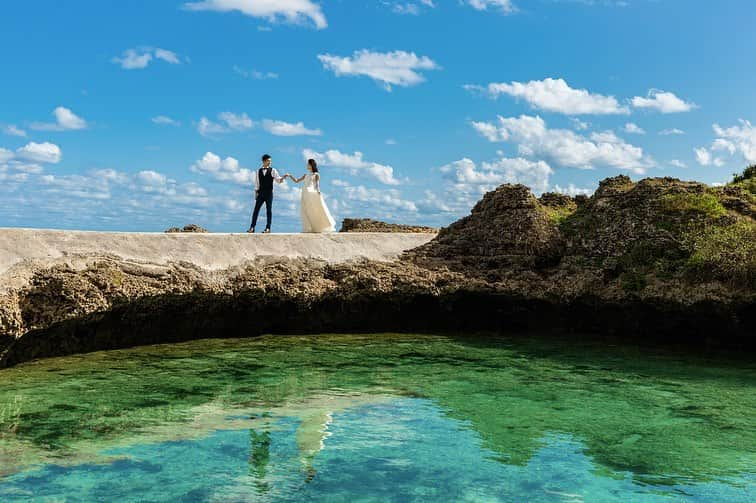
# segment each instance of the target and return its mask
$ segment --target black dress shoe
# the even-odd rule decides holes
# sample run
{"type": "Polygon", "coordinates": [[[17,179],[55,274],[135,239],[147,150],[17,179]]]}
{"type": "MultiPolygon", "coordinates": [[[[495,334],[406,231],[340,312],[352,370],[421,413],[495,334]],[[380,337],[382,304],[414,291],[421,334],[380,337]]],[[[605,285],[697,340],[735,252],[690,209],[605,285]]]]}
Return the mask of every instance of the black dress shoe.
{"type": "Polygon", "coordinates": [[[247,231],[247,233],[255,233],[255,229],[252,227],[250,227],[247,231]]]}
{"type": "Polygon", "coordinates": [[[268,228],[267,228],[262,232],[265,233],[271,233],[271,230],[268,228]]]}

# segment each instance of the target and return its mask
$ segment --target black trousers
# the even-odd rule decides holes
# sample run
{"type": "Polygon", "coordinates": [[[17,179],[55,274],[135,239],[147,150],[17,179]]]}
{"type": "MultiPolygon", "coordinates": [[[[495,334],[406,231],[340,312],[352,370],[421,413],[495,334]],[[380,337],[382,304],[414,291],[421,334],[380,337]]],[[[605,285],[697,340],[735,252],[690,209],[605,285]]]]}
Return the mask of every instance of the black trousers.
{"type": "Polygon", "coordinates": [[[255,229],[258,220],[259,212],[264,203],[266,207],[266,216],[267,218],[266,229],[270,229],[272,221],[272,212],[273,192],[261,191],[257,194],[252,218],[251,227],[255,229]]]}

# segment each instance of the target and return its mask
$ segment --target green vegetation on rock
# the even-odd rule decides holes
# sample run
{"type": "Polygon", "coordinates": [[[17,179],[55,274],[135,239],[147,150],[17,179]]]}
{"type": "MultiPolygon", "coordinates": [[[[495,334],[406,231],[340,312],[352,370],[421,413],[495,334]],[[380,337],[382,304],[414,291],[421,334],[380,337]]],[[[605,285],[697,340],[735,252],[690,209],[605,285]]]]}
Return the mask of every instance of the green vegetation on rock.
{"type": "Polygon", "coordinates": [[[715,194],[707,192],[702,193],[690,193],[668,194],[663,197],[664,209],[667,211],[692,212],[696,212],[710,219],[715,219],[726,215],[727,211],[715,194]]]}

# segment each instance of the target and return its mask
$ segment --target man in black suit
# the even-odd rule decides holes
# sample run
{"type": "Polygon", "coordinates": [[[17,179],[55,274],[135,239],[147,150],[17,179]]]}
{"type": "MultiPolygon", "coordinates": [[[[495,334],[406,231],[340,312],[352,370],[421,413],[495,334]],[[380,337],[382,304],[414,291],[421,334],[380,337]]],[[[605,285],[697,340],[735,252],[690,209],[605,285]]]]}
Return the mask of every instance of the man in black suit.
{"type": "Polygon", "coordinates": [[[270,155],[266,154],[262,156],[262,166],[258,171],[255,178],[255,204],[251,224],[248,233],[254,233],[260,209],[265,203],[267,221],[264,233],[270,233],[271,229],[272,215],[273,187],[274,182],[281,183],[285,180],[288,175],[280,176],[276,169],[271,167],[272,159],[270,155]]]}

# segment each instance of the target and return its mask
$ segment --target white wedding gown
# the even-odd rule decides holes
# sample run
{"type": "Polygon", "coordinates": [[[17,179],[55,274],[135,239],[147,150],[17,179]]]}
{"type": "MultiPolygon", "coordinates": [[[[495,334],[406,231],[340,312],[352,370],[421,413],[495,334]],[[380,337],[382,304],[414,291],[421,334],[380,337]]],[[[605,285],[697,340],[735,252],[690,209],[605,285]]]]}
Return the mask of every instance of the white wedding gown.
{"type": "Polygon", "coordinates": [[[312,173],[308,173],[305,177],[304,184],[301,195],[301,210],[302,232],[307,233],[322,233],[335,231],[335,222],[328,209],[322,196],[319,192],[319,182],[312,173]]]}

